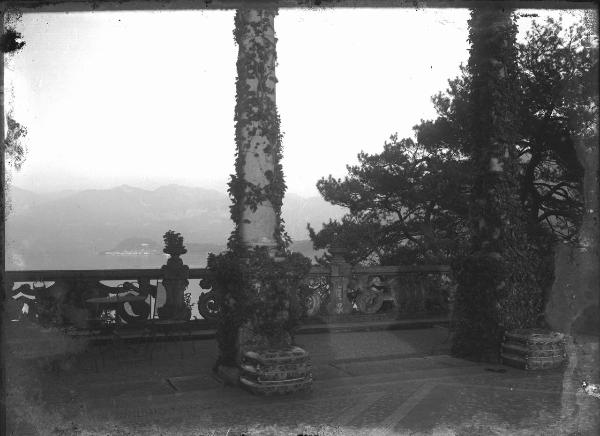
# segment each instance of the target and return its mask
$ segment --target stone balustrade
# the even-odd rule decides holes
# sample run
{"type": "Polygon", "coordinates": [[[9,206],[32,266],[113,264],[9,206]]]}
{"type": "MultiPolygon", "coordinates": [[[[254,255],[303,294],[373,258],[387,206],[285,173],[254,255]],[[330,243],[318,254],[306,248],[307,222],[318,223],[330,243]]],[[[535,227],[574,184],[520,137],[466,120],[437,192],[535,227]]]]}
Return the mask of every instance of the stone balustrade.
{"type": "MultiPolygon", "coordinates": [[[[90,299],[105,298],[110,295],[147,297],[136,301],[124,301],[110,305],[114,310],[113,316],[128,324],[142,323],[154,316],[161,315],[159,308],[168,302],[169,287],[164,287],[163,296],[157,287],[165,280],[165,269],[120,269],[116,270],[61,270],[7,271],[8,287],[9,315],[12,319],[27,317],[48,325],[72,324],[84,328],[93,320],[100,320],[102,307],[88,303],[90,299]]],[[[328,266],[313,266],[302,288],[298,290],[298,297],[305,319],[327,316],[352,316],[358,314],[373,314],[387,310],[401,317],[416,317],[428,314],[446,314],[450,313],[454,287],[451,268],[445,265],[398,266],[353,266],[346,263],[340,255],[328,266]]],[[[200,284],[202,291],[197,302],[199,313],[206,321],[215,321],[218,315],[215,291],[211,287],[209,270],[202,268],[189,268],[187,277],[190,282],[200,284]]],[[[185,298],[184,294],[178,293],[177,299],[185,298]]]]}
{"type": "MultiPolygon", "coordinates": [[[[128,324],[144,322],[158,313],[158,309],[165,306],[169,301],[169,287],[164,286],[159,290],[166,277],[165,269],[119,269],[115,270],[46,270],[6,271],[9,316],[13,319],[26,317],[47,325],[59,325],[70,324],[83,328],[89,326],[90,322],[99,321],[107,307],[113,310],[113,321],[123,321],[128,324]],[[106,300],[106,304],[95,303],[102,300],[106,300]]],[[[208,271],[202,268],[192,268],[187,271],[189,280],[198,280],[201,287],[207,291],[200,295],[199,303],[209,301],[210,287],[207,283],[208,271]]],[[[181,300],[186,297],[181,293],[181,300]]],[[[202,309],[199,304],[200,314],[202,309]]]]}
{"type": "Polygon", "coordinates": [[[353,266],[334,260],[330,267],[313,267],[305,282],[306,288],[301,291],[307,316],[359,314],[374,314],[387,307],[402,317],[416,317],[428,314],[448,314],[452,308],[454,284],[451,267],[444,265],[392,266],[353,266]]]}

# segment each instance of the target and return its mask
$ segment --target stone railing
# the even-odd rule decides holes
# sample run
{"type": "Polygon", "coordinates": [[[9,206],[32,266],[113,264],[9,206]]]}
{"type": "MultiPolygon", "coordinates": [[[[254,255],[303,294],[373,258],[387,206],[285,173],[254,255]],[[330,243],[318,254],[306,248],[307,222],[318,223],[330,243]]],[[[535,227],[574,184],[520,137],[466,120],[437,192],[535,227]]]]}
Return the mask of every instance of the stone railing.
{"type": "Polygon", "coordinates": [[[313,267],[305,283],[305,288],[301,291],[307,317],[316,317],[323,315],[373,314],[387,309],[400,317],[414,317],[430,314],[448,315],[451,311],[454,291],[454,284],[451,268],[445,265],[397,266],[351,266],[335,255],[330,267],[313,267]]]}
{"type": "MultiPolygon", "coordinates": [[[[8,295],[7,305],[11,319],[27,317],[44,325],[61,325],[68,324],[84,328],[94,324],[101,326],[123,321],[129,324],[144,322],[152,317],[161,316],[161,309],[170,306],[190,306],[194,303],[184,294],[180,295],[182,301],[173,301],[169,294],[174,292],[166,281],[164,269],[85,270],[64,270],[6,271],[8,295]]],[[[200,314],[205,318],[215,317],[213,292],[207,282],[208,274],[207,269],[193,268],[188,270],[187,279],[193,280],[198,279],[198,283],[204,291],[199,296],[197,303],[200,314]]]]}
{"type": "MultiPolygon", "coordinates": [[[[209,270],[201,268],[186,269],[186,282],[183,286],[187,289],[188,283],[200,285],[198,299],[191,300],[191,292],[170,286],[164,269],[7,271],[9,311],[11,319],[26,317],[45,325],[61,325],[68,324],[83,328],[91,325],[104,326],[123,321],[128,324],[142,323],[153,317],[171,318],[173,314],[182,312],[172,308],[183,306],[189,308],[196,303],[200,317],[213,322],[218,316],[215,294],[211,288],[209,270]]],[[[313,266],[298,295],[306,318],[337,315],[370,314],[386,311],[402,317],[414,317],[429,314],[449,314],[453,294],[453,281],[450,267],[443,265],[403,266],[353,266],[345,262],[342,251],[332,250],[333,257],[329,266],[313,266]]],[[[191,313],[189,309],[182,319],[190,319],[191,313]]]]}

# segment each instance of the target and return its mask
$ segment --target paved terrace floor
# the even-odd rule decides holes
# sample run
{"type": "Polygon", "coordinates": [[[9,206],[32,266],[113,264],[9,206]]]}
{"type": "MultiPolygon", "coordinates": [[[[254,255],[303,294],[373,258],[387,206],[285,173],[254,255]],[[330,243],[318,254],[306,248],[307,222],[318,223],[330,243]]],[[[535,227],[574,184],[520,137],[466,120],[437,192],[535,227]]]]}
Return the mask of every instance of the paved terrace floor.
{"type": "Polygon", "coordinates": [[[97,353],[87,353],[79,360],[63,364],[58,373],[40,366],[41,359],[9,359],[7,363],[9,434],[18,435],[172,435],[287,435],[497,435],[530,434],[535,435],[578,434],[565,432],[561,416],[561,399],[566,395],[580,395],[575,392],[563,392],[562,371],[534,372],[461,360],[449,356],[450,341],[446,327],[436,326],[422,329],[317,333],[297,335],[297,344],[310,352],[313,362],[314,385],[312,392],[278,397],[258,397],[236,387],[223,386],[211,373],[218,349],[214,339],[186,341],[181,357],[180,343],[172,342],[156,344],[151,361],[142,343],[122,350],[117,355],[107,353],[104,365],[97,353]]]}

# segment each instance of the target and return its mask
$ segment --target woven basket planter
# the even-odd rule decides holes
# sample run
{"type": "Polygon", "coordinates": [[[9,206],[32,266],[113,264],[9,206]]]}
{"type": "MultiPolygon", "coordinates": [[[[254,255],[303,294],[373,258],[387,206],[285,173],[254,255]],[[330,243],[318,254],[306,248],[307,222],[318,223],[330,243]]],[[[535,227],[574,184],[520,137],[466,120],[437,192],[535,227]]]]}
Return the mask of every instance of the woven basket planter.
{"type": "Polygon", "coordinates": [[[286,349],[272,350],[262,350],[248,351],[244,354],[241,365],[240,383],[253,393],[261,395],[269,395],[282,394],[310,390],[312,383],[312,377],[310,357],[306,351],[298,347],[291,347],[286,349]]]}
{"type": "Polygon", "coordinates": [[[527,370],[536,370],[553,369],[563,367],[567,362],[564,334],[536,329],[519,329],[511,331],[505,333],[501,351],[502,362],[506,365],[527,370]]]}

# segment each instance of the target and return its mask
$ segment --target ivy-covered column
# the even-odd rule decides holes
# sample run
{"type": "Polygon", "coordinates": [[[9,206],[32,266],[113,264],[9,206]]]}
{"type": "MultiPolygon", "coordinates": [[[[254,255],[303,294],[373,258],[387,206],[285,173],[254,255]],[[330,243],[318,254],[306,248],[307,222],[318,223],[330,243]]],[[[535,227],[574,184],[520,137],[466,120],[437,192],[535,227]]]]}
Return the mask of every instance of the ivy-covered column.
{"type": "Polygon", "coordinates": [[[474,9],[471,14],[469,38],[471,45],[468,69],[472,79],[469,101],[471,115],[467,138],[471,161],[475,170],[475,177],[471,199],[471,254],[455,266],[458,285],[456,300],[457,320],[457,331],[452,350],[456,355],[494,361],[498,359],[504,330],[531,327],[542,314],[542,293],[536,277],[540,257],[527,239],[527,217],[520,203],[519,192],[520,169],[516,145],[518,126],[518,93],[516,71],[516,26],[512,18],[512,11],[488,5],[485,9],[474,9]]]}
{"type": "Polygon", "coordinates": [[[236,159],[236,171],[229,184],[233,204],[231,210],[235,228],[228,245],[228,251],[217,256],[210,255],[208,260],[219,310],[217,336],[219,355],[215,370],[226,383],[239,384],[259,394],[291,392],[310,388],[312,381],[309,356],[306,351],[294,345],[293,336],[299,317],[298,290],[310,269],[310,260],[299,254],[287,251],[289,240],[283,228],[281,209],[285,186],[281,164],[281,141],[275,95],[276,40],[274,30],[274,20],[278,10],[241,9],[236,12],[234,37],[239,47],[237,70],[235,119],[237,152],[236,159]]]}
{"type": "Polygon", "coordinates": [[[235,18],[235,39],[239,48],[237,64],[236,101],[235,111],[237,156],[236,163],[236,174],[229,186],[235,199],[234,218],[237,224],[239,242],[247,247],[266,246],[273,252],[277,248],[280,236],[280,218],[281,202],[285,188],[279,163],[280,155],[280,141],[279,120],[276,104],[276,41],[274,27],[274,19],[278,10],[241,9],[237,11],[235,18]]]}

